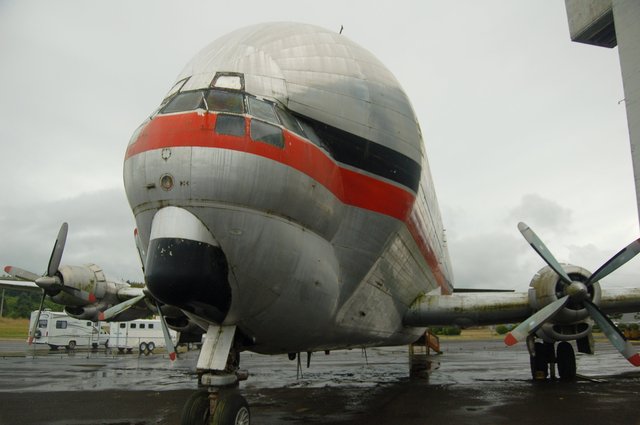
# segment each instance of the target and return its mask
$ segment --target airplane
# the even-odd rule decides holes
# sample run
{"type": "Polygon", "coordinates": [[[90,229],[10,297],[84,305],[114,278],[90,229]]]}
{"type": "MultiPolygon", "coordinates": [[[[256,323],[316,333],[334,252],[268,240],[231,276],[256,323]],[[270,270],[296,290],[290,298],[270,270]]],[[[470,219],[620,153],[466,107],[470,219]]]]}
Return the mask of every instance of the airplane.
{"type": "Polygon", "coordinates": [[[556,364],[561,378],[576,377],[574,342],[580,352],[593,354],[593,321],[632,365],[640,366],[640,356],[605,314],[640,310],[640,288],[602,289],[599,281],[640,253],[640,240],[635,240],[593,273],[579,266],[559,263],[532,229],[522,222],[518,226],[523,237],[548,265],[533,275],[528,293],[456,291],[438,203],[417,118],[406,94],[391,72],[369,52],[341,34],[303,23],[266,23],[239,29],[209,44],[188,63],[156,110],[135,130],[124,154],[124,187],[137,224],[134,237],[143,266],[146,288],[133,288],[108,281],[98,266],[60,266],[68,228],[62,225],[44,276],[13,267],[4,268],[9,275],[34,283],[30,286],[63,305],[71,316],[105,320],[123,320],[152,312],[160,313],[165,333],[168,326],[188,336],[207,333],[197,362],[198,390],[183,406],[182,424],[250,424],[250,408],[237,389],[248,374],[240,368],[240,352],[289,355],[361,347],[409,345],[422,337],[429,326],[450,325],[462,326],[519,323],[504,339],[507,345],[525,341],[531,357],[532,378],[545,379],[556,364]]]}

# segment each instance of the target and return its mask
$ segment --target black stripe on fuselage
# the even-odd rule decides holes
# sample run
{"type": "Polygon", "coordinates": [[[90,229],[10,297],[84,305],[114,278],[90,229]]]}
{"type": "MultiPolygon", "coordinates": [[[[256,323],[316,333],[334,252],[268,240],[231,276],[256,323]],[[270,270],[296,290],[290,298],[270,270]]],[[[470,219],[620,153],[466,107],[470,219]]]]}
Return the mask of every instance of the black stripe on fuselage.
{"type": "Polygon", "coordinates": [[[326,145],[334,159],[339,162],[368,172],[396,182],[409,188],[416,193],[419,186],[421,170],[421,165],[407,156],[387,147],[307,117],[297,116],[309,124],[326,145]]]}

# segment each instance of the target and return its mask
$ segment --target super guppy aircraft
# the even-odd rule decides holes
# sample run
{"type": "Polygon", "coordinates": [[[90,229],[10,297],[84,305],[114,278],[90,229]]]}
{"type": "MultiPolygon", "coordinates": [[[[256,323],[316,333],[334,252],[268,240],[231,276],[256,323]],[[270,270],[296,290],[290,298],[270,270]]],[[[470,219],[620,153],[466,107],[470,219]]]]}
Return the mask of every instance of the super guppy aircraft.
{"type": "Polygon", "coordinates": [[[142,290],[108,281],[98,266],[59,266],[68,228],[63,225],[44,277],[13,267],[4,268],[9,274],[33,282],[74,316],[88,319],[121,320],[145,316],[151,311],[161,313],[168,326],[186,335],[207,333],[197,366],[200,390],[184,405],[183,424],[250,423],[248,403],[235,390],[246,374],[239,369],[239,353],[246,350],[267,354],[291,354],[358,347],[411,344],[423,335],[428,325],[454,324],[459,326],[523,322],[506,337],[507,345],[527,339],[534,377],[546,377],[551,363],[557,362],[561,377],[575,377],[574,341],[581,352],[593,353],[592,317],[631,364],[640,365],[640,357],[602,312],[640,311],[639,289],[604,291],[598,281],[625,263],[640,250],[640,242],[634,241],[593,274],[578,266],[559,264],[532,230],[522,222],[519,227],[524,237],[549,265],[534,275],[529,293],[454,293],[452,272],[441,219],[419,125],[406,94],[391,73],[372,54],[340,34],[309,25],[273,22],[237,30],[211,43],[188,63],[156,111],[134,133],[124,155],[124,183],[137,226],[135,235],[147,286],[142,290]]]}

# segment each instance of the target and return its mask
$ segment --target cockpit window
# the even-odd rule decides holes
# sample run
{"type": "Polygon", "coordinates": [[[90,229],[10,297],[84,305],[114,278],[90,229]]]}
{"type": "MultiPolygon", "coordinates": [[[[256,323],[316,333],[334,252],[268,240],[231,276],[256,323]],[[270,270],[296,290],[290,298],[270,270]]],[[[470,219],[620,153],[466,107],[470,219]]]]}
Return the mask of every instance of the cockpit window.
{"type": "Polygon", "coordinates": [[[298,119],[298,122],[303,129],[307,138],[313,143],[318,146],[328,151],[330,151],[328,147],[320,138],[314,130],[312,126],[303,119],[298,119]]]}
{"type": "Polygon", "coordinates": [[[243,136],[245,135],[245,116],[223,114],[219,114],[216,119],[215,129],[215,133],[220,135],[243,136]]]}
{"type": "Polygon", "coordinates": [[[166,95],[162,103],[162,104],[166,104],[170,99],[171,97],[180,91],[185,84],[189,79],[191,77],[187,77],[175,83],[174,85],[169,91],[166,95]]]}
{"type": "Polygon", "coordinates": [[[162,114],[170,113],[194,110],[203,107],[203,91],[191,91],[187,92],[181,93],[175,96],[161,111],[162,114]]]}
{"type": "Polygon", "coordinates": [[[270,122],[275,123],[279,122],[275,113],[274,109],[273,104],[263,101],[253,97],[249,97],[249,113],[255,117],[270,122]]]}
{"type": "Polygon", "coordinates": [[[280,148],[284,148],[284,140],[282,130],[280,127],[258,120],[252,118],[250,128],[251,140],[267,143],[280,148]]]}
{"type": "Polygon", "coordinates": [[[244,90],[245,85],[244,80],[244,74],[240,73],[232,72],[217,72],[211,84],[211,87],[225,88],[235,90],[244,90]]]}
{"type": "Polygon", "coordinates": [[[244,111],[243,95],[238,92],[232,92],[220,90],[210,90],[206,96],[206,101],[209,110],[213,111],[228,112],[242,114],[244,111]]]}
{"type": "Polygon", "coordinates": [[[276,107],[276,113],[280,120],[283,124],[285,128],[301,136],[306,137],[306,136],[295,117],[285,110],[279,107],[276,107]]]}

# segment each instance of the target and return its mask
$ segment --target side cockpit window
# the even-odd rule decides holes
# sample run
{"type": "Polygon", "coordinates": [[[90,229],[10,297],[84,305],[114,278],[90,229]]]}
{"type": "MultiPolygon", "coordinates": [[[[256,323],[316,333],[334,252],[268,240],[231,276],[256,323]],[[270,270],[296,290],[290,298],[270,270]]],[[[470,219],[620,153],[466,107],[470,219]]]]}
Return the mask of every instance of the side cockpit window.
{"type": "Polygon", "coordinates": [[[309,140],[317,146],[329,151],[328,147],[317,134],[313,128],[309,123],[302,119],[298,119],[298,122],[303,129],[308,140],[309,140]]]}
{"type": "Polygon", "coordinates": [[[202,91],[191,91],[178,94],[162,109],[160,113],[165,114],[179,112],[189,111],[204,107],[204,95],[202,91]]]}
{"type": "Polygon", "coordinates": [[[279,123],[278,119],[275,112],[273,104],[253,97],[249,97],[248,100],[249,109],[249,113],[253,116],[262,120],[273,123],[279,123]]]}
{"type": "Polygon", "coordinates": [[[286,129],[296,134],[306,138],[307,136],[294,116],[292,116],[289,112],[282,108],[276,106],[276,111],[277,115],[282,123],[286,129]]]}
{"type": "Polygon", "coordinates": [[[161,104],[161,107],[167,104],[175,94],[179,93],[182,88],[186,83],[189,79],[191,77],[187,77],[175,83],[174,85],[169,91],[166,95],[161,104]]]}
{"type": "Polygon", "coordinates": [[[251,140],[269,144],[280,148],[284,148],[284,137],[282,128],[279,126],[280,122],[275,111],[275,106],[273,103],[261,100],[252,96],[248,97],[249,114],[255,118],[251,120],[250,129],[251,140]]]}

